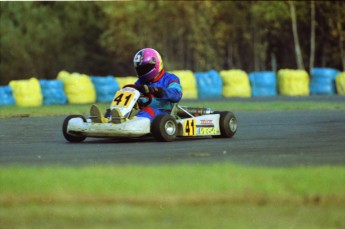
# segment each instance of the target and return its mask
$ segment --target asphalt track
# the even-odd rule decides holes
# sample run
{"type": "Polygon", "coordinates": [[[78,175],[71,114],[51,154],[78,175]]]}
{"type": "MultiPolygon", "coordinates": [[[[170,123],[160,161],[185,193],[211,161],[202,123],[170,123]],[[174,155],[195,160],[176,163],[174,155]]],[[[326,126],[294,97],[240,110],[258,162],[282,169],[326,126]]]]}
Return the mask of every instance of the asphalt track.
{"type": "Polygon", "coordinates": [[[322,111],[285,111],[257,112],[234,112],[238,120],[238,130],[234,138],[230,139],[196,138],[179,138],[173,142],[166,143],[156,142],[153,138],[127,139],[122,140],[116,139],[108,139],[88,138],[82,143],[69,143],[65,141],[61,129],[64,117],[37,117],[0,119],[0,166],[15,165],[26,165],[33,166],[52,165],[77,166],[106,164],[110,165],[127,164],[161,164],[231,162],[253,166],[287,166],[310,165],[345,165],[345,110],[322,111]]]}

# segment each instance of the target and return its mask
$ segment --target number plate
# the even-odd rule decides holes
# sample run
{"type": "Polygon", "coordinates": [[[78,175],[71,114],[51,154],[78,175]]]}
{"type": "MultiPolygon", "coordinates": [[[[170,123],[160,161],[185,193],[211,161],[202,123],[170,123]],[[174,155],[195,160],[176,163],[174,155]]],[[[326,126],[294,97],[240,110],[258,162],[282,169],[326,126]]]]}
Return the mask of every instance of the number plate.
{"type": "Polygon", "coordinates": [[[196,120],[194,119],[188,119],[183,122],[183,136],[196,136],[196,120]]]}
{"type": "Polygon", "coordinates": [[[120,106],[125,107],[127,108],[131,103],[132,99],[133,99],[135,94],[134,92],[130,92],[118,91],[114,97],[114,98],[111,104],[111,107],[116,106],[120,106]]]}

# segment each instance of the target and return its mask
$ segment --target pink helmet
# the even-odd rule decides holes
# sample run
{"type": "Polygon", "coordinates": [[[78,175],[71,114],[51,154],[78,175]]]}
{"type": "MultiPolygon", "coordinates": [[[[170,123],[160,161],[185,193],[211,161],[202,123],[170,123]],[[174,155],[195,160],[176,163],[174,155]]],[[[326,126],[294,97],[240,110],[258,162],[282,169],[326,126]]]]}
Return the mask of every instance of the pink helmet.
{"type": "Polygon", "coordinates": [[[144,48],[136,53],[133,60],[135,69],[140,80],[142,80],[146,82],[152,81],[153,79],[159,75],[159,74],[163,69],[163,64],[162,59],[159,53],[155,50],[151,48],[144,48]]]}

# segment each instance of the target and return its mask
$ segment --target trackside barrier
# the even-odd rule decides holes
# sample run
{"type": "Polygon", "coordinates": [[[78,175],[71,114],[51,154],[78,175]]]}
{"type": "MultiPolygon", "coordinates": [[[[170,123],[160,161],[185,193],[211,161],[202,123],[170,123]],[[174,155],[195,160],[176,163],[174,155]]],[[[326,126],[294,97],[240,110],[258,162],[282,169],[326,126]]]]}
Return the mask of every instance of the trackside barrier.
{"type": "Polygon", "coordinates": [[[40,85],[38,79],[34,78],[31,78],[27,80],[16,80],[10,81],[10,83],[9,84],[13,91],[13,95],[15,100],[16,105],[24,107],[34,107],[41,106],[43,102],[43,97],[41,92],[40,85]]]}
{"type": "Polygon", "coordinates": [[[277,94],[277,86],[276,73],[274,72],[267,71],[263,71],[261,72],[252,72],[249,74],[249,78],[251,85],[252,92],[252,96],[256,97],[257,96],[276,96],[277,94]]]}
{"type": "Polygon", "coordinates": [[[13,93],[11,87],[7,85],[8,86],[0,86],[0,106],[13,105],[15,104],[15,99],[14,101],[13,93]]]}
{"type": "MultiPolygon", "coordinates": [[[[190,71],[170,71],[179,77],[183,88],[183,98],[187,99],[232,97],[273,96],[279,94],[285,96],[306,96],[310,94],[331,95],[336,93],[339,95],[345,95],[345,72],[341,72],[335,69],[327,68],[314,68],[311,73],[311,79],[306,71],[302,70],[286,69],[280,69],[276,75],[274,72],[251,72],[248,77],[247,73],[241,70],[224,70],[219,72],[212,70],[205,72],[198,72],[194,73],[190,71]]],[[[97,102],[110,102],[117,89],[127,84],[134,84],[138,78],[134,76],[123,77],[103,76],[96,76],[90,77],[84,74],[62,71],[58,73],[57,80],[40,80],[33,78],[26,80],[13,80],[6,86],[0,86],[0,106],[12,105],[23,106],[40,106],[43,104],[64,104],[67,102],[71,104],[87,104],[97,102]]]]}
{"type": "Polygon", "coordinates": [[[188,70],[175,70],[177,71],[173,71],[169,72],[172,73],[179,77],[181,86],[182,86],[183,92],[183,98],[186,99],[198,99],[197,84],[194,73],[192,71],[188,70]]]}
{"type": "Polygon", "coordinates": [[[337,94],[338,93],[340,95],[345,95],[345,72],[342,72],[338,74],[335,79],[336,83],[337,94]]]}
{"type": "Polygon", "coordinates": [[[60,80],[39,80],[40,85],[42,94],[43,96],[43,104],[45,105],[58,104],[66,104],[67,102],[67,98],[64,91],[64,87],[62,81],[60,80]]]}
{"type": "Polygon", "coordinates": [[[119,88],[119,86],[117,82],[113,76],[104,76],[106,77],[98,76],[91,76],[91,79],[96,91],[96,96],[97,94],[96,101],[99,102],[109,102],[113,100],[114,95],[119,88]]]}
{"type": "Polygon", "coordinates": [[[249,79],[247,73],[241,70],[224,70],[219,72],[223,82],[223,88],[222,93],[224,97],[250,97],[251,95],[251,89],[249,79]]]}
{"type": "Polygon", "coordinates": [[[92,82],[89,76],[85,75],[86,74],[72,73],[72,74],[65,71],[62,71],[58,73],[57,79],[62,81],[64,85],[64,89],[68,99],[69,104],[83,104],[94,103],[96,100],[96,92],[92,82]]]}
{"type": "Polygon", "coordinates": [[[138,77],[130,76],[126,76],[128,77],[115,77],[115,79],[119,86],[119,88],[123,88],[126,85],[130,84],[134,84],[138,79],[138,77]]]}
{"type": "Polygon", "coordinates": [[[335,77],[341,72],[337,70],[330,68],[313,68],[311,72],[311,76],[310,91],[311,95],[317,95],[315,94],[324,95],[331,95],[336,93],[335,77]]]}
{"type": "Polygon", "coordinates": [[[196,72],[195,75],[197,86],[198,98],[202,99],[205,98],[222,98],[222,89],[223,85],[222,81],[218,72],[214,70],[211,70],[207,72],[196,72]]]}
{"type": "Polygon", "coordinates": [[[304,70],[283,69],[278,71],[278,86],[279,92],[281,95],[292,96],[305,96],[309,95],[309,77],[308,73],[304,70]]]}

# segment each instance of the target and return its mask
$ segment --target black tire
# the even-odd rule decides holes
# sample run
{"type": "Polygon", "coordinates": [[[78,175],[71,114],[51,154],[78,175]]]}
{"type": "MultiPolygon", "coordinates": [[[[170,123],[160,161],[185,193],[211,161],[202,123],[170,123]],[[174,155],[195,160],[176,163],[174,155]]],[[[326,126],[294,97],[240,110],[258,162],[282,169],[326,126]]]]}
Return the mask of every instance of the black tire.
{"type": "Polygon", "coordinates": [[[84,117],[81,115],[70,115],[66,117],[63,123],[62,129],[63,133],[64,136],[67,141],[72,142],[81,142],[85,140],[86,138],[87,137],[83,136],[72,135],[68,133],[67,132],[67,128],[69,120],[73,118],[82,118],[84,122],[86,121],[85,117],[84,117]]]}
{"type": "Polygon", "coordinates": [[[228,111],[216,111],[218,112],[214,112],[214,114],[220,114],[220,118],[219,123],[221,135],[218,135],[212,137],[219,138],[232,138],[236,132],[237,130],[237,120],[235,116],[232,112],[228,111]]]}
{"type": "Polygon", "coordinates": [[[175,140],[177,133],[178,129],[176,121],[174,117],[170,115],[166,114],[164,114],[156,117],[153,121],[151,125],[151,132],[155,138],[159,141],[166,142],[170,142],[175,140]]]}

